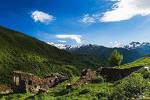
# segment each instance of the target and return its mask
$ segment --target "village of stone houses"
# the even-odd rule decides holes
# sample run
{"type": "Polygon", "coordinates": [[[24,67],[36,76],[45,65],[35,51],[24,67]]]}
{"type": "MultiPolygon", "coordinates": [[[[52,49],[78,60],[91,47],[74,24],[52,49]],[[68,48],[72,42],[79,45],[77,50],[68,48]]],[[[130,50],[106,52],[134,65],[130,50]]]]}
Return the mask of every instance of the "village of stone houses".
{"type": "MultiPolygon", "coordinates": [[[[17,93],[27,92],[34,93],[43,92],[48,93],[48,89],[53,87],[60,83],[69,79],[68,76],[65,76],[58,73],[51,74],[42,78],[41,78],[30,73],[28,73],[20,71],[15,71],[14,70],[12,79],[13,83],[11,87],[12,91],[17,93]]],[[[125,77],[129,75],[133,72],[138,70],[143,67],[139,66],[138,67],[134,67],[129,69],[122,69],[104,68],[100,68],[96,71],[92,71],[91,69],[85,69],[81,72],[81,76],[80,77],[76,82],[72,84],[70,83],[66,84],[66,88],[70,89],[79,87],[80,86],[85,84],[92,83],[92,81],[96,80],[97,78],[97,74],[100,74],[106,76],[108,77],[106,78],[113,79],[117,80],[125,77]],[[109,74],[109,75],[106,74],[110,73],[109,74]]],[[[9,90],[8,91],[9,93],[9,90]]]]}

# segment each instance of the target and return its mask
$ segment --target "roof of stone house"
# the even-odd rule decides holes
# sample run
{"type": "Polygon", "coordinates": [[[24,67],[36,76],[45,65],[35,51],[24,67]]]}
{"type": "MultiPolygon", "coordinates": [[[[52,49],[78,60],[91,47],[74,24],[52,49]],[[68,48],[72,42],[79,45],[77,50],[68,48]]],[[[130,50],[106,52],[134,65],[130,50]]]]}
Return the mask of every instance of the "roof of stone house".
{"type": "Polygon", "coordinates": [[[29,75],[33,76],[34,74],[29,73],[20,71],[13,71],[13,73],[20,74],[29,75]]]}
{"type": "Polygon", "coordinates": [[[34,75],[34,74],[29,73],[20,71],[13,71],[13,73],[18,74],[24,75],[29,77],[25,77],[28,79],[32,80],[32,82],[39,84],[44,84],[42,83],[46,82],[46,80],[34,75]]]}

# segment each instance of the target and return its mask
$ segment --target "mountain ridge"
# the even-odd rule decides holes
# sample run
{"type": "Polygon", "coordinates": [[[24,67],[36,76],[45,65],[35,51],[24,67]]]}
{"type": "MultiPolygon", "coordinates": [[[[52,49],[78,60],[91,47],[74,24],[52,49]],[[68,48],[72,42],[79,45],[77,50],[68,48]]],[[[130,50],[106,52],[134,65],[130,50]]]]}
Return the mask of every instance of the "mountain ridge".
{"type": "MultiPolygon", "coordinates": [[[[63,45],[64,48],[63,49],[72,53],[77,54],[82,54],[80,55],[84,54],[82,55],[87,54],[92,56],[94,55],[96,57],[103,59],[107,61],[109,57],[109,56],[113,50],[117,49],[119,51],[124,55],[124,59],[123,63],[128,63],[140,58],[141,57],[145,56],[146,55],[150,54],[150,43],[148,42],[142,42],[144,43],[136,42],[133,42],[129,43],[130,44],[123,46],[125,47],[108,47],[97,45],[88,44],[88,45],[73,46],[63,45]]],[[[57,47],[54,43],[53,45],[57,47]]]]}

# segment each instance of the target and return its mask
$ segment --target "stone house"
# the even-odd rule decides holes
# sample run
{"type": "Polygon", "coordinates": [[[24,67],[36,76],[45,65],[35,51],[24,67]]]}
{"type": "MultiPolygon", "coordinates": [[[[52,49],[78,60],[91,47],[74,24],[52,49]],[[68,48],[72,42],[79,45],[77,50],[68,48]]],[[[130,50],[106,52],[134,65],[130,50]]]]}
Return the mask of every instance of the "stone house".
{"type": "Polygon", "coordinates": [[[81,86],[81,85],[89,83],[93,81],[97,78],[97,72],[90,69],[83,69],[81,73],[80,79],[76,81],[76,82],[72,84],[68,84],[67,87],[68,88],[75,88],[81,86]]]}
{"type": "Polygon", "coordinates": [[[48,89],[58,84],[59,83],[68,79],[67,77],[57,73],[56,74],[52,74],[43,78],[41,78],[30,73],[28,73],[20,71],[14,71],[13,74],[13,81],[12,88],[14,92],[25,92],[38,93],[39,91],[48,92],[48,89]]]}
{"type": "Polygon", "coordinates": [[[38,78],[40,77],[34,75],[30,73],[20,72],[22,71],[14,71],[13,74],[13,81],[12,88],[14,92],[29,92],[36,93],[40,91],[48,91],[48,86],[45,80],[41,78],[38,78]]]}
{"type": "Polygon", "coordinates": [[[91,81],[96,79],[97,78],[97,74],[96,71],[94,71],[90,69],[83,69],[81,73],[81,79],[83,79],[87,81],[91,81]]]}
{"type": "Polygon", "coordinates": [[[58,73],[54,73],[56,74],[51,74],[45,77],[44,76],[44,81],[45,79],[49,88],[53,87],[59,83],[60,83],[68,79],[69,78],[58,73]]]}

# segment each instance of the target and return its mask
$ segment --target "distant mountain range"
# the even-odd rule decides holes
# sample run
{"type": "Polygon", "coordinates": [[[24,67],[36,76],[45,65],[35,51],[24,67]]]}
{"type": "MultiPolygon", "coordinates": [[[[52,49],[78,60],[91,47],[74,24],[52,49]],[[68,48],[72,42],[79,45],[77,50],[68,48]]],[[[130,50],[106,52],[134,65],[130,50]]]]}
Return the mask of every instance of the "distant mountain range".
{"type": "MultiPolygon", "coordinates": [[[[119,48],[132,49],[146,48],[148,47],[149,49],[150,45],[150,42],[141,42],[143,43],[137,42],[132,42],[127,45],[125,45],[121,47],[106,47],[109,48],[119,48]]],[[[78,46],[67,45],[56,43],[50,42],[48,42],[46,43],[54,46],[60,49],[74,49],[82,47],[86,46],[85,47],[89,45],[91,45],[93,44],[83,45],[78,45],[80,46],[76,45],[78,46]]],[[[94,46],[96,47],[97,46],[97,47],[101,45],[93,45],[94,46]]],[[[105,47],[104,45],[103,47],[105,47]]]]}
{"type": "Polygon", "coordinates": [[[136,42],[133,42],[129,43],[129,44],[124,46],[124,48],[131,49],[137,49],[141,48],[146,49],[150,49],[150,42],[142,42],[144,43],[136,42]]]}
{"type": "Polygon", "coordinates": [[[74,54],[87,55],[92,56],[99,59],[102,62],[107,62],[108,60],[108,58],[113,50],[116,49],[121,52],[124,56],[123,64],[124,63],[128,63],[133,61],[137,59],[146,55],[150,54],[150,43],[148,42],[142,42],[144,43],[136,42],[133,42],[129,43],[129,44],[122,47],[107,47],[96,45],[89,44],[89,45],[73,46],[65,45],[61,45],[61,46],[57,44],[56,46],[56,44],[52,44],[52,45],[62,49],[66,49],[65,50],[74,54]]]}

